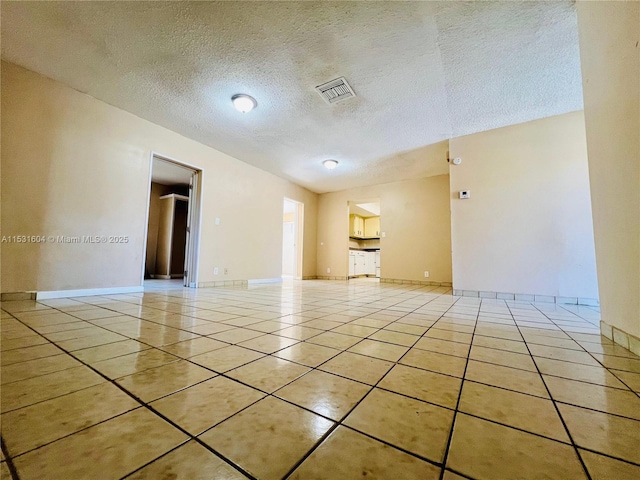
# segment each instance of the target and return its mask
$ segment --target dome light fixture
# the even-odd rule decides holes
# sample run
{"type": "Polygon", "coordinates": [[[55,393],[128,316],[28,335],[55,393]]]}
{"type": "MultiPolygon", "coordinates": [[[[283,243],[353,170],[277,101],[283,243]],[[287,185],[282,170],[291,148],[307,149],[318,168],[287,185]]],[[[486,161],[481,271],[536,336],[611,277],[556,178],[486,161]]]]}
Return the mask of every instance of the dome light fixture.
{"type": "Polygon", "coordinates": [[[329,170],[332,170],[338,166],[338,161],[333,159],[328,159],[322,162],[323,166],[329,170]]]}
{"type": "Polygon", "coordinates": [[[235,108],[242,113],[246,113],[252,110],[257,107],[257,101],[252,97],[248,95],[244,94],[235,94],[231,99],[235,108]]]}

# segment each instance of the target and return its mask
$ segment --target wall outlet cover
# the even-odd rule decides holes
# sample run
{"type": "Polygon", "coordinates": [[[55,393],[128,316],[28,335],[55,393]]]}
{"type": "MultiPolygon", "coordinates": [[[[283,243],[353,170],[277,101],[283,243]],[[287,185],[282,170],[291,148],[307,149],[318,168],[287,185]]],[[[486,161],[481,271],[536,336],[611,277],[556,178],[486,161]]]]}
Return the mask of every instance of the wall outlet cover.
{"type": "Polygon", "coordinates": [[[213,270],[214,275],[218,275],[219,273],[219,269],[218,267],[214,267],[214,272],[213,270]]]}
{"type": "Polygon", "coordinates": [[[424,277],[427,278],[431,275],[430,274],[429,271],[424,271],[424,277]]]}
{"type": "Polygon", "coordinates": [[[331,269],[329,268],[327,268],[327,273],[331,273],[331,269]]]}

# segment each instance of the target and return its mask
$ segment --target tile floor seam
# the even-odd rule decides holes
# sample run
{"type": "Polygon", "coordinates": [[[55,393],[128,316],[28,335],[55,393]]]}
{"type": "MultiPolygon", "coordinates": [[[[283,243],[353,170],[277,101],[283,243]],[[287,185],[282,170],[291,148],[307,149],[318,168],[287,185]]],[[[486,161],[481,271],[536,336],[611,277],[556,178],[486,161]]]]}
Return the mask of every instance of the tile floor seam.
{"type": "Polygon", "coordinates": [[[8,455],[8,451],[3,437],[0,436],[0,450],[1,450],[5,460],[3,461],[6,463],[10,473],[12,480],[20,480],[17,471],[13,462],[13,458],[8,455]]]}
{"type": "MultiPolygon", "coordinates": [[[[592,352],[587,351],[581,344],[574,340],[582,349],[586,353],[597,362],[607,371],[611,374],[627,387],[627,389],[640,398],[640,393],[631,388],[626,382],[617,375],[615,373],[612,369],[608,367],[596,357],[594,356],[592,352]]],[[[563,329],[560,330],[564,331],[563,329]]],[[[584,382],[587,383],[589,382],[584,382]]]]}
{"type": "MultiPolygon", "coordinates": [[[[534,364],[552,403],[556,412],[562,423],[566,433],[567,434],[575,453],[581,465],[586,476],[587,480],[593,480],[581,455],[565,420],[560,411],[543,375],[534,359],[534,364]]],[[[525,345],[531,357],[533,358],[533,356],[523,335],[523,340],[525,340],[525,345]]],[[[520,329],[519,325],[517,329],[520,329]]],[[[536,308],[534,304],[534,308],[536,308]]]]}
{"type": "Polygon", "coordinates": [[[449,433],[448,436],[443,458],[442,465],[443,468],[440,475],[440,480],[443,480],[450,450],[453,438],[456,421],[459,411],[466,374],[470,360],[471,346],[473,344],[473,340],[475,336],[475,332],[477,328],[478,319],[482,306],[482,299],[480,299],[478,303],[478,312],[477,312],[473,330],[471,337],[469,353],[467,356],[464,369],[462,373],[462,380],[460,386],[449,433]]]}

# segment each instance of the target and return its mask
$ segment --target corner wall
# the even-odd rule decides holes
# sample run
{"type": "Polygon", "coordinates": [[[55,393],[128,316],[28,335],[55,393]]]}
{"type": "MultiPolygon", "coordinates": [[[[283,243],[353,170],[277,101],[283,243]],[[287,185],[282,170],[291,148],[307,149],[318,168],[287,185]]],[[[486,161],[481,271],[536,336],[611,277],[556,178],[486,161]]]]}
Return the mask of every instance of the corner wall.
{"type": "Polygon", "coordinates": [[[127,236],[129,242],[116,244],[59,243],[2,243],[2,292],[43,291],[134,286],[142,283],[151,151],[202,168],[202,223],[200,244],[199,283],[281,277],[283,197],[305,203],[304,240],[304,276],[316,276],[316,230],[317,194],[159,126],[19,66],[2,61],[2,236],[58,236],[73,237],[86,235],[127,236]],[[229,270],[229,275],[213,275],[214,266],[229,270]],[[215,216],[221,219],[220,226],[214,223],[215,216]]]}
{"type": "Polygon", "coordinates": [[[550,297],[566,297],[560,300],[576,303],[581,298],[583,303],[598,297],[583,112],[576,112],[457,138],[450,140],[450,158],[460,157],[463,164],[450,166],[453,265],[453,289],[466,291],[540,295],[540,300],[554,301],[550,297]],[[458,199],[459,190],[470,190],[470,199],[458,199]]]}
{"type": "Polygon", "coordinates": [[[590,2],[578,1],[577,6],[579,36],[586,124],[587,144],[593,206],[593,217],[600,289],[602,321],[606,324],[603,333],[640,355],[640,2],[590,2]]]}

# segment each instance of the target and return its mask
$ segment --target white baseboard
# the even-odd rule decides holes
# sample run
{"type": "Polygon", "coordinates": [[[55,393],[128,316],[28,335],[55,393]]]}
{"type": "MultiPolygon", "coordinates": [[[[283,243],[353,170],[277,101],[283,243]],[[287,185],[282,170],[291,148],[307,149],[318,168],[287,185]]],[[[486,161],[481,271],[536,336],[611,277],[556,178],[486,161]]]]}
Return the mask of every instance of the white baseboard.
{"type": "Polygon", "coordinates": [[[62,298],[87,296],[120,294],[135,293],[140,293],[144,291],[143,286],[131,286],[127,287],[117,287],[101,288],[85,289],[69,290],[47,291],[36,291],[36,299],[40,300],[62,298]]]}
{"type": "Polygon", "coordinates": [[[275,278],[254,279],[248,279],[248,284],[261,284],[276,283],[280,283],[284,281],[281,277],[277,277],[275,278]]]}

